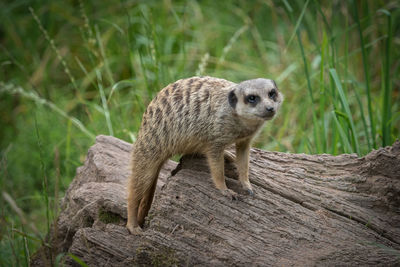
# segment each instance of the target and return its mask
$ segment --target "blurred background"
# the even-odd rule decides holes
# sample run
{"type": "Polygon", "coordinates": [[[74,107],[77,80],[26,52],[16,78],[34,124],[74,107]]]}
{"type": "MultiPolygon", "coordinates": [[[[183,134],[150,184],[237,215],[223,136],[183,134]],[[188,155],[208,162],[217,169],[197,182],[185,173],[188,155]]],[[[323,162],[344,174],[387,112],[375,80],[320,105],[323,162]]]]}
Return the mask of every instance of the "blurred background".
{"type": "Polygon", "coordinates": [[[59,200],[73,178],[77,167],[82,165],[88,149],[99,134],[112,135],[129,142],[134,141],[146,106],[159,90],[178,79],[198,75],[209,75],[237,82],[258,77],[273,78],[285,96],[285,101],[276,119],[268,124],[253,145],[262,149],[296,153],[356,153],[362,157],[373,149],[392,144],[399,136],[400,126],[399,92],[400,36],[400,1],[327,1],[305,0],[283,1],[274,0],[230,1],[196,0],[182,1],[133,1],[85,1],[16,0],[0,2],[0,192],[0,266],[28,265],[29,256],[44,242],[44,237],[57,213],[59,200]]]}

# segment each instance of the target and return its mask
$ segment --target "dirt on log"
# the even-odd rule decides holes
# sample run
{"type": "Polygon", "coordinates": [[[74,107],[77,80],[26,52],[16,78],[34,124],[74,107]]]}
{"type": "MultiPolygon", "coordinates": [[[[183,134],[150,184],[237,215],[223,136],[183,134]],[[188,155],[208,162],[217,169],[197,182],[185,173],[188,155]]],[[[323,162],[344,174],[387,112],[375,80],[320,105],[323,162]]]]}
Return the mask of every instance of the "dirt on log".
{"type": "Polygon", "coordinates": [[[178,164],[170,160],[164,165],[159,178],[155,199],[146,222],[143,234],[139,236],[130,235],[125,227],[126,221],[126,185],[130,170],[129,163],[131,144],[112,137],[98,136],[95,144],[90,148],[84,166],[78,168],[76,177],[63,197],[60,216],[48,238],[52,248],[43,247],[32,258],[31,265],[40,266],[51,264],[61,252],[67,266],[79,266],[77,257],[90,266],[138,266],[142,265],[165,266],[305,266],[321,265],[325,266],[362,265],[400,266],[400,141],[396,142],[393,146],[379,149],[361,158],[354,154],[348,154],[337,156],[280,153],[251,149],[249,176],[255,191],[255,196],[249,196],[241,192],[234,164],[226,164],[227,187],[242,194],[240,200],[232,201],[222,196],[214,186],[205,159],[193,156],[184,156],[178,164]]]}

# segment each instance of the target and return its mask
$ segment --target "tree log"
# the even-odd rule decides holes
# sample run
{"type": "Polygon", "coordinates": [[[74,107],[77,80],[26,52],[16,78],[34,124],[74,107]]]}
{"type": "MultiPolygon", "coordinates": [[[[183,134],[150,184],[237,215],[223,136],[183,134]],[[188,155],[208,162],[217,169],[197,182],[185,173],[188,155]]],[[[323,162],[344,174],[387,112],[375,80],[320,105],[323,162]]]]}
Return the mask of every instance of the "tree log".
{"type": "Polygon", "coordinates": [[[125,227],[126,221],[126,185],[130,171],[129,164],[131,145],[114,137],[98,136],[95,144],[90,148],[84,166],[78,168],[76,176],[63,198],[59,217],[48,237],[52,248],[43,247],[31,260],[32,265],[42,266],[53,261],[62,252],[67,266],[79,266],[76,257],[90,266],[129,266],[136,265],[173,266],[265,266],[270,265],[289,266],[330,265],[339,266],[372,265],[391,266],[400,265],[400,141],[395,142],[393,146],[376,150],[361,158],[354,154],[334,156],[325,154],[321,155],[292,154],[252,149],[250,155],[249,176],[256,195],[250,196],[241,191],[234,164],[226,162],[225,170],[228,187],[241,194],[240,200],[232,201],[223,196],[213,185],[205,159],[197,156],[184,156],[178,164],[169,160],[161,171],[153,204],[141,235],[130,235],[125,227]]]}

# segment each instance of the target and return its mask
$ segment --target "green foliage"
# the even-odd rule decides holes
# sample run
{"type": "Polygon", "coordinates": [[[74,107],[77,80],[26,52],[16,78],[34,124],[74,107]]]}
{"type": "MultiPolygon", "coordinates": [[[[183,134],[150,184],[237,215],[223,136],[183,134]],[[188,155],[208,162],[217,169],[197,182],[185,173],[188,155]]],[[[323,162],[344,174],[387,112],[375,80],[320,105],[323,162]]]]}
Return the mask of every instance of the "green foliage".
{"type": "Polygon", "coordinates": [[[0,265],[26,265],[29,257],[41,243],[45,233],[57,213],[58,191],[64,192],[74,175],[76,167],[82,164],[88,149],[98,134],[109,134],[128,141],[134,141],[145,107],[161,88],[178,79],[198,75],[210,75],[238,82],[257,77],[273,78],[286,98],[278,117],[267,125],[255,143],[257,147],[270,150],[311,153],[357,153],[362,156],[375,148],[392,144],[399,136],[400,126],[399,95],[399,3],[395,1],[326,1],[306,0],[284,1],[210,1],[79,1],[17,0],[0,2],[0,139],[0,190],[9,193],[28,218],[22,219],[13,212],[8,202],[0,197],[0,265]],[[40,239],[23,220],[34,223],[41,234],[40,239]]]}

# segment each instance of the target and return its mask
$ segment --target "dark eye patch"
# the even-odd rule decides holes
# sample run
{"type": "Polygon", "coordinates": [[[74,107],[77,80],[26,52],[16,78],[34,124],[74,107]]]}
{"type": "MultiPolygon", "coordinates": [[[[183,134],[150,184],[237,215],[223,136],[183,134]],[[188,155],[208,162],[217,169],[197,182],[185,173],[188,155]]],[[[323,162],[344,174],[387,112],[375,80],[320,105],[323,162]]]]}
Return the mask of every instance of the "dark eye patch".
{"type": "Polygon", "coordinates": [[[269,98],[274,100],[275,101],[277,97],[277,91],[274,89],[272,89],[268,94],[268,96],[269,98]]]}
{"type": "Polygon", "coordinates": [[[257,104],[259,102],[260,98],[259,96],[255,95],[249,95],[245,97],[246,102],[252,104],[257,104]]]}

